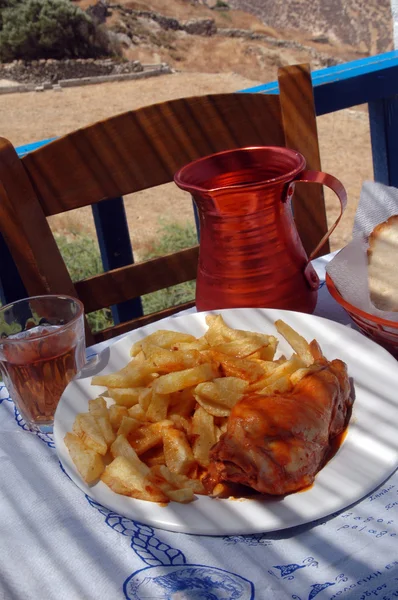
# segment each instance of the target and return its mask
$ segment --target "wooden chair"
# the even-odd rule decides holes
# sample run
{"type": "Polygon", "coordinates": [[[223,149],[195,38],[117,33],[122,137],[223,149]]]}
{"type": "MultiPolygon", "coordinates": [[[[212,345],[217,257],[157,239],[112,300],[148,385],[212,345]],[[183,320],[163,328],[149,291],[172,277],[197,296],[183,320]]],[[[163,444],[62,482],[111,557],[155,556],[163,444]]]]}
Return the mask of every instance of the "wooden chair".
{"type": "MultiPolygon", "coordinates": [[[[11,143],[0,137],[0,230],[4,237],[29,295],[56,293],[69,294],[81,298],[87,313],[125,301],[160,289],[196,278],[198,246],[142,263],[125,266],[73,284],[48,224],[46,217],[173,181],[174,174],[180,167],[194,159],[222,150],[251,145],[284,145],[297,149],[306,157],[308,169],[320,169],[320,161],[310,72],[307,65],[279,69],[280,96],[241,93],[212,95],[173,100],[127,112],[77,130],[46,145],[20,159],[11,143]]],[[[296,223],[307,251],[311,251],[327,229],[322,189],[318,186],[306,186],[304,195],[299,188],[294,205],[296,223]]],[[[169,315],[195,304],[191,302],[123,323],[93,335],[87,330],[87,344],[97,342],[169,315]]]]}

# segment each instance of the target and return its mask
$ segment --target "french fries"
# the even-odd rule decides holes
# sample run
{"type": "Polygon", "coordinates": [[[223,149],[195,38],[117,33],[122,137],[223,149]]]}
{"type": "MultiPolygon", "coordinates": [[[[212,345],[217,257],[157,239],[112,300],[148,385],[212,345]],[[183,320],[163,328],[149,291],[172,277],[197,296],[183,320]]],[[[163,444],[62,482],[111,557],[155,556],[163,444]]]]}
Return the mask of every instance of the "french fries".
{"type": "Polygon", "coordinates": [[[220,315],[207,315],[206,320],[208,329],[200,339],[185,333],[159,330],[132,345],[130,352],[132,359],[125,367],[113,374],[93,376],[92,384],[106,387],[107,391],[101,396],[89,401],[88,412],[77,414],[73,426],[73,432],[65,435],[65,443],[72,459],[83,480],[89,484],[101,480],[116,493],[143,500],[164,503],[171,501],[185,503],[193,501],[197,494],[205,493],[201,480],[206,474],[210,460],[210,451],[227,429],[230,412],[245,394],[256,393],[264,396],[288,392],[305,376],[319,369],[323,356],[318,343],[314,339],[310,344],[285,322],[278,320],[275,324],[277,330],[287,341],[293,349],[292,357],[276,356],[278,340],[275,336],[230,328],[220,315]]]}
{"type": "Polygon", "coordinates": [[[98,453],[86,446],[83,440],[78,436],[72,433],[66,433],[64,440],[65,444],[69,451],[71,457],[77,469],[84,481],[91,483],[97,480],[104,470],[104,464],[102,456],[98,453]]]}

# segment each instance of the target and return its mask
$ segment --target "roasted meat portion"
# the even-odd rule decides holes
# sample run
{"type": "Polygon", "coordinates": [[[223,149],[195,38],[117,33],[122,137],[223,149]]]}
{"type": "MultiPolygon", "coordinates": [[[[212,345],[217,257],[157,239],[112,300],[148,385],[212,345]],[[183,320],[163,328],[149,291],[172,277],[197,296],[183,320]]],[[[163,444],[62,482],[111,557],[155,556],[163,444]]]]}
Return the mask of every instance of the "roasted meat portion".
{"type": "Polygon", "coordinates": [[[209,472],[203,482],[209,494],[218,483],[231,482],[246,485],[264,494],[281,495],[293,492],[309,486],[314,480],[316,474],[324,465],[330,451],[333,438],[344,432],[352,403],[350,384],[345,363],[339,360],[328,361],[322,359],[318,370],[307,375],[288,393],[266,396],[252,394],[242,398],[233,408],[228,419],[227,430],[211,451],[209,472]]]}

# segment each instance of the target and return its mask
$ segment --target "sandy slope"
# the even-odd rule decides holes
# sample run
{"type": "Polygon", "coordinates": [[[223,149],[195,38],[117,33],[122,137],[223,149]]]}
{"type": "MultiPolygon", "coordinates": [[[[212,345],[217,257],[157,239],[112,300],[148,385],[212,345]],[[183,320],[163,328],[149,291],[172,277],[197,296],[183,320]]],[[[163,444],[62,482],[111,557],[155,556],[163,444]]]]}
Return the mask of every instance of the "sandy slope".
{"type": "MultiPolygon", "coordinates": [[[[190,95],[234,91],[250,87],[258,83],[233,73],[212,74],[198,73],[179,73],[139,81],[121,82],[74,88],[68,88],[61,92],[48,91],[5,95],[1,96],[0,135],[9,138],[16,146],[50,137],[58,136],[97,120],[131,109],[158,101],[190,95]]],[[[372,171],[367,114],[363,109],[342,111],[318,118],[318,122],[323,168],[341,179],[348,189],[350,201],[346,216],[333,237],[333,247],[340,247],[348,241],[362,181],[372,177],[372,171]]],[[[185,222],[193,218],[190,197],[171,184],[142,192],[126,199],[126,209],[134,247],[140,252],[150,246],[158,228],[158,215],[167,212],[167,219],[185,222]]],[[[92,231],[93,227],[90,209],[81,209],[51,219],[52,225],[58,229],[73,232],[84,230],[92,231]]],[[[333,195],[327,194],[328,213],[331,219],[335,216],[337,207],[333,195]]]]}

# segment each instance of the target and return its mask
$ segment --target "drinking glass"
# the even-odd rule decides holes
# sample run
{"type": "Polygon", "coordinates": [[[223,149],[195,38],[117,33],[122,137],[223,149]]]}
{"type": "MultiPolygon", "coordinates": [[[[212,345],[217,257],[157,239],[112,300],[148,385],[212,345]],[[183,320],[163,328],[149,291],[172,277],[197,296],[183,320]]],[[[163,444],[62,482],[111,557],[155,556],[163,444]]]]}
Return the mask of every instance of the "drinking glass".
{"type": "Polygon", "coordinates": [[[85,364],[84,308],[81,302],[73,297],[57,295],[47,295],[23,299],[0,308],[0,371],[12,399],[27,425],[34,431],[51,432],[56,408],[66,386],[85,364]]]}

